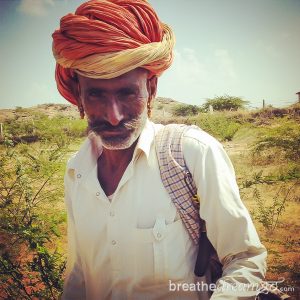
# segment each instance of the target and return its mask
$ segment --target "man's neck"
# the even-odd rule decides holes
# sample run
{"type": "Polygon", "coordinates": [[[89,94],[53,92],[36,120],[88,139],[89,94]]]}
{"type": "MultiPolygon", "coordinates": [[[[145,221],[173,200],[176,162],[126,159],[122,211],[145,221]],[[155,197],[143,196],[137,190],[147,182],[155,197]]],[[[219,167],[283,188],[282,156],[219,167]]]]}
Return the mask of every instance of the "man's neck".
{"type": "Polygon", "coordinates": [[[102,153],[98,159],[98,178],[99,182],[103,189],[106,195],[111,195],[115,192],[120,181],[127,167],[132,159],[135,147],[136,147],[137,141],[131,146],[127,149],[119,150],[113,150],[103,149],[102,153]]]}

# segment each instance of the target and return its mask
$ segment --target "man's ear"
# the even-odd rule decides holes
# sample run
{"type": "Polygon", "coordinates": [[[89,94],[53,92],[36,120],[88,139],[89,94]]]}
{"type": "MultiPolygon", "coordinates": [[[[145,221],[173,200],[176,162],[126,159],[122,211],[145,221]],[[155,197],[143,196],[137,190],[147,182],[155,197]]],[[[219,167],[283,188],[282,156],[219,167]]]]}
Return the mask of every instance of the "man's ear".
{"type": "Polygon", "coordinates": [[[157,87],[158,77],[156,76],[154,76],[149,79],[148,80],[148,87],[149,101],[151,102],[155,99],[157,91],[157,87]]]}

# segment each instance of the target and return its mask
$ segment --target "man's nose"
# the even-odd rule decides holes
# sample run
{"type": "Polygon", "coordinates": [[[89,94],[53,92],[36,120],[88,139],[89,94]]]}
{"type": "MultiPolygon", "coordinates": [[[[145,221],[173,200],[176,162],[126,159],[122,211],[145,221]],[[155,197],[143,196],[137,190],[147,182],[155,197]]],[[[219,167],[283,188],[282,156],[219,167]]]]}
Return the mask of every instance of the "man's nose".
{"type": "Polygon", "coordinates": [[[111,100],[106,107],[106,118],[109,123],[113,126],[117,126],[124,118],[123,111],[122,113],[122,108],[119,102],[115,99],[111,99],[111,100]]]}

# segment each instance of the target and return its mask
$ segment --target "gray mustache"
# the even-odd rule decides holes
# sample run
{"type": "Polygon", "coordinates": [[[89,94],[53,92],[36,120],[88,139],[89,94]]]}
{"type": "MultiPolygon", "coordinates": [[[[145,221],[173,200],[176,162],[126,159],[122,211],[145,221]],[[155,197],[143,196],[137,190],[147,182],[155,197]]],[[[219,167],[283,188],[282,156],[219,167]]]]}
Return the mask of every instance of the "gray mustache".
{"type": "Polygon", "coordinates": [[[117,126],[113,126],[110,124],[106,122],[91,122],[89,125],[88,130],[94,131],[97,132],[106,130],[113,131],[118,131],[122,129],[126,129],[129,130],[134,129],[138,126],[140,121],[140,117],[139,117],[126,121],[122,122],[117,126]]]}

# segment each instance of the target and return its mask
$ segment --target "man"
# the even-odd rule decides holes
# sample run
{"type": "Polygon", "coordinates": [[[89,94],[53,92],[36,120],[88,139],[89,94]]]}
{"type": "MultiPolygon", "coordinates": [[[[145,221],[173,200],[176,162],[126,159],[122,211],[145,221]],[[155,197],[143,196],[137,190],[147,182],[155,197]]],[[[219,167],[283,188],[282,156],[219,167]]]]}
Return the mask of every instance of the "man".
{"type": "MultiPolygon", "coordinates": [[[[67,204],[69,251],[63,299],[208,299],[210,295],[205,285],[196,288],[191,284],[207,283],[209,270],[202,278],[195,278],[194,269],[197,252],[197,247],[191,239],[173,203],[162,182],[155,150],[155,135],[162,126],[154,124],[148,120],[151,110],[151,104],[156,94],[158,76],[171,65],[174,37],[171,29],[160,21],[149,3],[143,0],[120,0],[100,1],[94,0],[82,4],[74,14],[69,14],[61,19],[60,27],[53,35],[53,51],[57,63],[56,78],[59,91],[70,102],[78,106],[81,116],[86,115],[90,132],[88,137],[80,149],[68,162],[65,178],[65,200],[67,204]]],[[[183,153],[186,164],[198,189],[198,194],[201,200],[200,215],[206,222],[207,235],[216,250],[223,265],[223,272],[211,299],[235,299],[246,297],[254,298],[255,292],[250,293],[242,284],[258,284],[265,275],[266,250],[261,244],[249,215],[240,199],[233,168],[229,159],[220,144],[205,132],[191,128],[183,136],[183,153]]]]}

